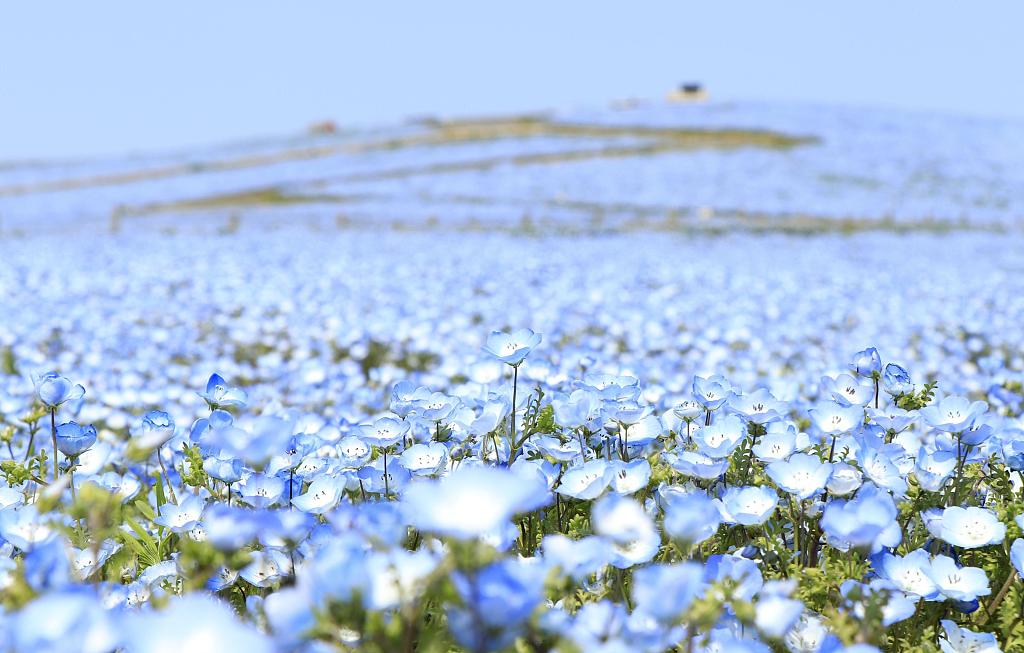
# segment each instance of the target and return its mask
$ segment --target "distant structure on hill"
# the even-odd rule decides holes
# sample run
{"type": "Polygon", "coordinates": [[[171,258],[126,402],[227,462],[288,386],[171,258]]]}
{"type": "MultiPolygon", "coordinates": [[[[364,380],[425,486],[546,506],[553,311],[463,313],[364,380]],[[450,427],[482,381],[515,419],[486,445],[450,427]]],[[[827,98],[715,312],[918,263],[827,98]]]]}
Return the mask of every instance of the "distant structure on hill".
{"type": "Polygon", "coordinates": [[[307,128],[307,132],[311,135],[332,135],[338,133],[338,128],[335,122],[330,119],[310,124],[307,128]]]}
{"type": "Polygon", "coordinates": [[[687,102],[702,101],[707,99],[707,93],[702,84],[695,82],[687,82],[680,85],[667,96],[669,100],[675,102],[687,102]]]}

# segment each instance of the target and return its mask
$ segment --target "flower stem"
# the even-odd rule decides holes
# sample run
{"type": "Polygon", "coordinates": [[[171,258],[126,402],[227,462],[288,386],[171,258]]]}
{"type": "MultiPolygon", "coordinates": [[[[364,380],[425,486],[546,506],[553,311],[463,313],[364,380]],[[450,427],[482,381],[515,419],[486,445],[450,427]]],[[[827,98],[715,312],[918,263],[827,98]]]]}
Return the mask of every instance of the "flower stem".
{"type": "MultiPolygon", "coordinates": [[[[515,418],[517,395],[518,365],[513,365],[513,372],[512,397],[512,404],[510,414],[510,449],[509,464],[513,463],[516,452],[516,427],[515,418]]],[[[496,455],[497,458],[497,450],[496,455]]]]}
{"type": "Polygon", "coordinates": [[[56,425],[55,421],[56,417],[56,407],[51,407],[50,411],[51,423],[51,430],[53,449],[53,464],[54,472],[53,481],[56,482],[59,476],[58,459],[58,454],[56,434],[56,425]]]}

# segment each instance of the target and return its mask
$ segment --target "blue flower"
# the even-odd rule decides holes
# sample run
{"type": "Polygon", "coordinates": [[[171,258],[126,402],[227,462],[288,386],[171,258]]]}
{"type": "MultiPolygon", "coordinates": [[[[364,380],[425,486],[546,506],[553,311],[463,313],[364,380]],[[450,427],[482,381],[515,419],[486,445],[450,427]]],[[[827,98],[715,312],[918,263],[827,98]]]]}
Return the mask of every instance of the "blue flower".
{"type": "Polygon", "coordinates": [[[883,387],[887,393],[893,396],[897,396],[907,394],[913,391],[913,385],[911,377],[906,369],[894,363],[890,363],[885,366],[882,379],[883,387]]]}
{"type": "Polygon", "coordinates": [[[811,419],[815,426],[824,434],[833,436],[848,433],[863,424],[864,413],[861,407],[856,405],[843,405],[833,402],[828,402],[819,405],[809,411],[811,419]]]}
{"type": "Polygon", "coordinates": [[[721,515],[714,501],[701,492],[692,492],[687,494],[672,496],[668,499],[665,509],[664,530],[671,537],[686,544],[698,544],[706,540],[715,534],[721,522],[721,515]]]}
{"type": "Polygon", "coordinates": [[[728,405],[731,410],[742,417],[745,421],[757,424],[764,424],[780,420],[788,410],[787,403],[778,400],[766,389],[762,388],[752,393],[740,395],[733,395],[728,401],[728,405]]]}
{"type": "Polygon", "coordinates": [[[175,430],[175,423],[168,413],[157,410],[152,410],[143,415],[131,429],[132,441],[144,449],[153,449],[159,447],[173,437],[175,430]]]}
{"type": "Polygon", "coordinates": [[[931,576],[941,594],[953,600],[968,602],[976,600],[980,596],[987,596],[991,593],[987,575],[983,569],[975,567],[961,567],[950,557],[943,555],[939,555],[934,557],[931,563],[931,576]]]}
{"type": "Polygon", "coordinates": [[[855,354],[851,366],[858,375],[865,376],[869,376],[881,370],[881,360],[878,352],[876,348],[872,347],[861,351],[855,354]]]}
{"type": "Polygon", "coordinates": [[[160,611],[147,611],[127,614],[123,620],[123,641],[126,649],[135,653],[165,653],[170,650],[191,651],[244,651],[248,653],[273,653],[272,641],[250,626],[244,624],[236,618],[230,607],[208,595],[194,593],[172,598],[167,607],[160,611]]]}
{"type": "Polygon", "coordinates": [[[529,353],[541,342],[542,336],[526,328],[507,333],[496,331],[492,331],[487,338],[483,350],[506,364],[513,366],[520,365],[529,353]]]}
{"type": "Polygon", "coordinates": [[[947,396],[940,400],[937,405],[925,406],[920,412],[924,420],[933,428],[943,431],[955,433],[965,431],[971,428],[977,418],[987,411],[988,406],[986,402],[980,401],[971,402],[965,398],[957,396],[947,396]]]}
{"type": "Polygon", "coordinates": [[[897,521],[898,511],[894,501],[888,492],[882,491],[870,485],[866,485],[853,500],[834,499],[827,504],[820,523],[832,546],[845,550],[851,547],[871,553],[876,553],[886,546],[893,547],[899,544],[902,538],[902,533],[897,521]]]}
{"type": "Polygon", "coordinates": [[[729,523],[751,526],[762,524],[773,514],[778,502],[778,496],[772,488],[761,486],[753,486],[749,487],[730,487],[723,495],[721,499],[722,513],[723,520],[729,523]]]}
{"type": "Polygon", "coordinates": [[[635,609],[664,623],[671,623],[685,613],[695,599],[702,595],[706,586],[704,580],[704,567],[696,563],[682,563],[667,565],[656,564],[634,570],[631,588],[635,609]]]}
{"type": "Polygon", "coordinates": [[[696,400],[708,410],[715,410],[722,406],[734,393],[732,386],[725,378],[717,375],[706,378],[696,376],[693,381],[692,389],[696,400]]]}
{"type": "Polygon", "coordinates": [[[382,447],[389,447],[403,440],[410,428],[409,423],[393,417],[384,416],[376,420],[371,424],[360,425],[358,429],[360,438],[371,445],[382,447]]]}
{"type": "Polygon", "coordinates": [[[575,467],[571,468],[563,474],[561,481],[556,490],[561,495],[584,500],[594,499],[601,495],[610,484],[615,470],[609,463],[602,459],[596,459],[575,467]]]}
{"type": "Polygon", "coordinates": [[[966,628],[959,627],[956,623],[950,620],[944,619],[940,622],[945,632],[945,638],[938,640],[943,653],[999,653],[1000,649],[993,633],[977,633],[966,628]]]}
{"type": "Polygon", "coordinates": [[[931,562],[931,557],[925,549],[917,549],[904,556],[897,556],[887,553],[882,555],[880,566],[877,570],[882,577],[891,581],[902,591],[914,596],[931,600],[937,597],[939,592],[938,587],[933,578],[931,562]]]}
{"type": "Polygon", "coordinates": [[[212,409],[236,406],[244,406],[247,401],[247,395],[243,390],[228,385],[226,381],[218,374],[214,373],[209,378],[204,392],[196,394],[203,398],[212,409]]]}
{"type": "Polygon", "coordinates": [[[729,415],[724,418],[720,418],[713,424],[695,429],[691,436],[699,451],[705,455],[714,458],[727,458],[739,445],[747,434],[747,430],[743,422],[736,415],[729,415]]]}
{"type": "Polygon", "coordinates": [[[824,489],[830,478],[834,466],[829,463],[824,463],[816,456],[799,453],[791,456],[788,460],[773,462],[767,466],[766,473],[778,487],[802,500],[807,499],[824,489]]]}
{"type": "Polygon", "coordinates": [[[178,506],[168,502],[161,506],[159,515],[154,519],[154,523],[161,525],[176,533],[183,533],[191,530],[198,526],[205,507],[205,500],[198,495],[187,495],[178,506]]]}
{"type": "Polygon", "coordinates": [[[56,437],[57,447],[64,455],[71,459],[76,458],[95,444],[97,437],[96,429],[92,425],[84,427],[74,422],[68,422],[57,426],[56,437]]]}
{"type": "Polygon", "coordinates": [[[995,513],[990,510],[978,507],[961,507],[955,506],[944,509],[941,520],[941,539],[955,546],[969,549],[978,548],[1002,542],[1006,532],[1006,526],[1000,522],[995,513]]]}
{"type": "Polygon", "coordinates": [[[510,521],[517,514],[533,511],[550,503],[551,497],[547,487],[508,470],[480,467],[463,467],[437,482],[427,482],[410,485],[402,499],[410,522],[421,530],[462,539],[470,539],[493,531],[510,521]]]}
{"type": "Polygon", "coordinates": [[[34,381],[37,397],[47,408],[54,409],[68,402],[77,400],[83,397],[85,390],[83,386],[75,384],[65,377],[61,376],[55,372],[47,372],[36,377],[34,381]]]}

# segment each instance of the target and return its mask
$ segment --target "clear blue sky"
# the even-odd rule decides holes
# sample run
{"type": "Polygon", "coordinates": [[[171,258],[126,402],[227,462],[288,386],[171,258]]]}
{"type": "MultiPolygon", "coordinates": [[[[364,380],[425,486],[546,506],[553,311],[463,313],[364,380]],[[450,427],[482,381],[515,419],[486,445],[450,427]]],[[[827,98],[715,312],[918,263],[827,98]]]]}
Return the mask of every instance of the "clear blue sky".
{"type": "Polygon", "coordinates": [[[1004,0],[980,2],[870,0],[844,3],[796,0],[621,2],[554,0],[499,3],[456,0],[266,2],[259,0],[179,0],[175,2],[58,2],[27,0],[0,7],[0,159],[66,156],[169,148],[300,130],[311,121],[330,118],[344,125],[388,122],[415,113],[463,114],[599,103],[625,96],[661,96],[680,80],[702,80],[716,98],[804,100],[920,108],[971,114],[1024,116],[1024,1],[1004,0]]]}

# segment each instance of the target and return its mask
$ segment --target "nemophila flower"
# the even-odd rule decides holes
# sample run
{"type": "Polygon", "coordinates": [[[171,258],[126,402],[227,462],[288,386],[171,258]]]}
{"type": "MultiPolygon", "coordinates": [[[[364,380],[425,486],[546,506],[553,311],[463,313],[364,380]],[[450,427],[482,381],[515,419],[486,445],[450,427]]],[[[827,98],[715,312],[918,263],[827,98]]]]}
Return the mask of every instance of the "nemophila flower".
{"type": "Polygon", "coordinates": [[[871,422],[888,432],[899,433],[905,430],[916,421],[917,417],[916,413],[912,413],[897,407],[890,407],[885,409],[880,409],[868,408],[867,413],[871,422]]]}
{"type": "Polygon", "coordinates": [[[639,379],[633,376],[586,373],[581,383],[581,388],[596,393],[603,401],[636,401],[640,395],[639,379]]]}
{"type": "Polygon", "coordinates": [[[727,458],[737,448],[747,434],[746,425],[736,415],[729,415],[717,420],[711,425],[701,426],[694,430],[691,437],[700,452],[712,458],[727,458]]]}
{"type": "Polygon", "coordinates": [[[918,601],[916,597],[912,600],[893,583],[885,578],[873,578],[868,584],[848,579],[840,584],[840,592],[847,601],[847,608],[858,620],[866,617],[866,603],[872,602],[876,605],[882,602],[882,625],[887,626],[900,622],[913,616],[917,608],[918,601]],[[850,599],[855,595],[860,599],[854,602],[850,599]]]}
{"type": "Polygon", "coordinates": [[[37,544],[44,542],[55,535],[55,531],[50,524],[48,519],[39,514],[35,505],[26,505],[16,508],[7,508],[0,511],[0,537],[22,551],[29,551],[37,544]]]}
{"type": "Polygon", "coordinates": [[[543,559],[546,564],[559,569],[566,575],[579,582],[608,564],[611,544],[605,538],[598,536],[588,536],[575,540],[560,534],[546,535],[542,542],[543,559]]]}
{"type": "Polygon", "coordinates": [[[895,503],[889,493],[878,489],[870,485],[866,485],[860,490],[855,498],[849,501],[834,499],[826,505],[820,523],[831,546],[847,551],[850,547],[876,554],[883,547],[893,547],[899,544],[902,538],[902,532],[897,522],[898,510],[895,503]]]}
{"type": "Polygon", "coordinates": [[[733,412],[742,417],[745,421],[756,424],[764,424],[780,420],[788,410],[787,403],[777,400],[767,389],[761,388],[752,393],[732,396],[728,401],[728,406],[733,412]]]}
{"type": "Polygon", "coordinates": [[[507,333],[496,331],[492,331],[487,338],[486,343],[483,347],[484,351],[490,354],[500,361],[513,366],[518,366],[541,341],[542,336],[526,328],[507,333]]]}
{"type": "Polygon", "coordinates": [[[630,426],[635,424],[646,417],[652,411],[649,406],[642,405],[636,401],[632,400],[621,400],[605,404],[604,408],[607,418],[621,425],[630,426]]]}
{"type": "Polygon", "coordinates": [[[430,574],[438,567],[440,560],[436,553],[427,550],[413,551],[395,549],[382,553],[370,555],[366,563],[369,581],[363,600],[365,607],[371,610],[389,610],[403,605],[407,605],[422,595],[425,583],[430,574]]]}
{"type": "Polygon", "coordinates": [[[433,442],[428,444],[416,444],[404,451],[399,458],[399,463],[415,476],[432,476],[438,474],[446,468],[450,456],[447,447],[441,443],[433,442]]]}
{"type": "Polygon", "coordinates": [[[943,653],[1000,653],[1001,651],[994,635],[990,633],[978,633],[963,627],[959,627],[956,623],[950,620],[944,619],[940,621],[946,636],[938,641],[943,653]]]}
{"type": "Polygon", "coordinates": [[[796,450],[797,444],[797,434],[794,425],[775,422],[769,425],[767,433],[758,438],[756,443],[752,446],[751,450],[760,461],[767,463],[785,459],[796,450]]]}
{"type": "Polygon", "coordinates": [[[401,492],[411,480],[411,475],[409,471],[399,464],[397,459],[391,458],[385,468],[383,457],[378,457],[357,471],[357,479],[363,483],[358,487],[367,492],[386,494],[396,494],[401,492]]]}
{"type": "Polygon", "coordinates": [[[409,415],[415,407],[416,401],[425,396],[429,396],[430,390],[420,387],[407,380],[403,380],[398,382],[393,386],[388,405],[391,412],[403,419],[409,415]]]}
{"type": "Polygon", "coordinates": [[[122,548],[121,543],[108,539],[103,541],[96,547],[91,546],[81,549],[75,547],[72,551],[71,568],[78,579],[85,580],[90,578],[101,569],[108,559],[122,548]]]}
{"type": "Polygon", "coordinates": [[[9,639],[10,650],[19,652],[72,653],[105,653],[119,648],[123,642],[116,614],[104,609],[98,597],[92,591],[84,590],[53,592],[37,597],[17,612],[11,615],[4,628],[9,639]]]}
{"type": "Polygon", "coordinates": [[[439,392],[433,392],[427,397],[421,400],[416,401],[414,409],[414,413],[421,418],[430,422],[443,422],[449,418],[458,406],[458,399],[439,392]]]}
{"type": "Polygon", "coordinates": [[[984,570],[976,567],[961,567],[950,557],[943,555],[938,555],[933,558],[931,565],[932,578],[941,593],[948,598],[959,601],[972,601],[981,596],[988,596],[991,591],[989,587],[988,578],[984,570]]]}
{"type": "Polygon", "coordinates": [[[685,399],[674,406],[672,412],[676,417],[685,422],[692,422],[701,416],[704,412],[705,408],[701,403],[693,399],[685,399]]]}
{"type": "Polygon", "coordinates": [[[509,559],[490,564],[472,573],[457,573],[452,576],[453,584],[465,607],[449,609],[448,618],[457,642],[471,651],[489,651],[502,649],[511,644],[520,627],[544,600],[545,567],[521,560],[509,559]]]}
{"type": "Polygon", "coordinates": [[[635,500],[614,495],[607,495],[593,504],[591,511],[591,522],[596,533],[609,539],[613,544],[610,563],[617,568],[624,569],[639,564],[650,561],[658,551],[661,541],[660,535],[651,518],[635,500]]]}
{"type": "Polygon", "coordinates": [[[904,452],[899,446],[891,447],[868,448],[861,446],[858,452],[858,459],[865,476],[878,486],[889,490],[898,496],[903,496],[907,491],[908,485],[906,479],[907,474],[897,464],[893,457],[897,455],[902,456],[904,452]]]}
{"type": "Polygon", "coordinates": [[[934,492],[940,491],[953,473],[957,465],[957,455],[955,451],[942,450],[930,451],[922,448],[917,457],[915,464],[915,476],[921,488],[927,491],[934,492]]]}
{"type": "Polygon", "coordinates": [[[323,514],[336,506],[340,500],[346,483],[344,477],[325,474],[320,474],[309,485],[306,492],[292,499],[291,504],[298,509],[311,514],[323,514]]]}
{"type": "Polygon", "coordinates": [[[161,446],[174,436],[175,428],[175,423],[169,414],[163,411],[153,410],[141,416],[131,429],[132,443],[145,450],[154,449],[161,446]]]}
{"type": "Polygon", "coordinates": [[[914,596],[930,600],[937,598],[938,594],[938,586],[932,578],[931,556],[925,549],[917,549],[904,556],[898,556],[888,553],[882,554],[880,565],[877,570],[881,576],[893,582],[901,591],[914,596]]]}
{"type": "Polygon", "coordinates": [[[248,476],[243,483],[239,494],[244,502],[256,508],[266,508],[274,505],[283,499],[286,488],[286,481],[280,477],[255,473],[248,476]]]}
{"type": "Polygon", "coordinates": [[[634,572],[631,587],[634,609],[665,623],[674,622],[683,616],[694,600],[703,594],[705,587],[703,566],[696,563],[681,563],[677,564],[655,564],[638,569],[634,572]]]}
{"type": "Polygon", "coordinates": [[[849,406],[866,406],[874,399],[875,393],[874,386],[870,383],[865,383],[850,374],[840,374],[834,378],[826,376],[821,378],[822,391],[832,396],[835,401],[842,405],[849,406]]]}
{"type": "Polygon", "coordinates": [[[197,495],[188,495],[177,505],[168,502],[161,506],[159,514],[153,521],[157,524],[161,525],[176,533],[183,533],[193,529],[198,525],[203,513],[206,504],[204,499],[197,495]]]}
{"type": "Polygon", "coordinates": [[[731,487],[725,491],[720,500],[720,505],[723,521],[732,524],[739,524],[745,526],[751,526],[763,524],[773,514],[778,502],[778,496],[772,488],[761,486],[750,487],[731,487]]]}
{"type": "Polygon", "coordinates": [[[576,428],[587,424],[597,418],[601,407],[601,399],[599,395],[586,389],[575,389],[569,396],[554,397],[551,403],[556,423],[568,428],[576,428]]]}
{"type": "Polygon", "coordinates": [[[1015,539],[1010,548],[1010,559],[1014,567],[1021,576],[1024,576],[1024,537],[1015,539]]]}
{"type": "Polygon", "coordinates": [[[33,379],[37,397],[47,408],[55,409],[66,403],[80,399],[84,396],[85,390],[83,386],[75,384],[65,377],[61,376],[55,372],[46,372],[33,379]]]}
{"type": "Polygon", "coordinates": [[[807,499],[824,489],[832,473],[833,467],[831,463],[823,463],[817,456],[800,453],[792,455],[788,460],[770,463],[766,468],[766,472],[775,484],[784,491],[801,499],[807,499]]]}
{"type": "Polygon", "coordinates": [[[358,427],[360,438],[367,443],[379,447],[389,447],[403,440],[410,428],[410,423],[392,417],[385,416],[375,420],[372,424],[365,424],[358,427]]]}
{"type": "Polygon", "coordinates": [[[144,611],[125,615],[122,621],[122,641],[126,650],[136,653],[174,653],[178,651],[244,651],[248,653],[272,653],[275,649],[271,640],[237,619],[230,607],[209,595],[194,593],[179,597],[172,597],[167,607],[159,611],[144,611]]]}
{"type": "Polygon", "coordinates": [[[559,462],[569,462],[583,457],[583,450],[579,440],[575,438],[562,438],[552,435],[539,435],[533,437],[530,442],[543,456],[553,459],[559,462]]]}
{"type": "Polygon", "coordinates": [[[236,505],[228,506],[224,503],[210,503],[202,515],[202,524],[205,534],[205,541],[217,549],[224,551],[235,551],[255,540],[259,533],[267,531],[272,525],[274,513],[258,510],[245,509],[236,505]]]}
{"type": "Polygon", "coordinates": [[[894,363],[889,363],[885,366],[882,378],[883,387],[886,392],[894,397],[899,395],[908,394],[913,391],[913,384],[910,375],[906,369],[899,365],[894,363]]]}
{"type": "Polygon", "coordinates": [[[735,393],[732,386],[723,376],[715,375],[707,378],[696,376],[693,381],[692,391],[697,401],[704,406],[706,410],[715,410],[721,407],[735,393]]]}
{"type": "Polygon", "coordinates": [[[561,481],[555,491],[564,496],[585,500],[595,499],[602,494],[611,482],[615,469],[606,461],[602,459],[596,459],[571,468],[563,474],[561,481]]]}
{"type": "Polygon", "coordinates": [[[242,475],[242,466],[241,461],[233,457],[227,457],[211,456],[203,459],[203,469],[209,476],[225,483],[234,483],[241,479],[242,475]]]}
{"type": "Polygon", "coordinates": [[[687,545],[701,543],[715,534],[721,522],[721,515],[714,501],[702,492],[693,492],[685,494],[674,496],[667,500],[665,508],[664,529],[669,536],[687,545]]]}
{"type": "Polygon", "coordinates": [[[810,409],[809,414],[816,428],[824,434],[834,436],[848,433],[861,425],[864,419],[864,411],[860,406],[854,405],[845,406],[832,402],[827,402],[810,409]]]}
{"type": "Polygon", "coordinates": [[[231,386],[218,374],[214,373],[208,379],[205,391],[197,394],[207,402],[211,409],[229,407],[238,407],[245,406],[248,400],[246,392],[239,388],[231,386]]]}
{"type": "Polygon", "coordinates": [[[60,590],[70,585],[72,580],[68,554],[64,540],[58,536],[44,541],[35,546],[22,557],[21,561],[24,579],[31,589],[38,593],[54,590],[60,590]]]}
{"type": "Polygon", "coordinates": [[[881,371],[881,361],[877,348],[871,347],[856,353],[853,358],[851,366],[857,375],[868,376],[881,371]]]}
{"type": "Polygon", "coordinates": [[[731,581],[732,591],[732,597],[741,601],[752,601],[764,585],[763,577],[758,562],[734,553],[732,554],[717,554],[709,556],[705,564],[705,581],[709,583],[721,583],[727,580],[731,581]]]}
{"type": "Polygon", "coordinates": [[[986,402],[980,401],[970,402],[967,398],[956,396],[948,396],[943,398],[935,405],[926,406],[920,410],[920,414],[926,423],[933,428],[943,431],[954,433],[965,431],[971,428],[977,418],[987,411],[988,406],[986,402]]]}
{"type": "Polygon", "coordinates": [[[770,595],[760,598],[755,605],[755,624],[760,632],[767,637],[779,639],[785,636],[796,623],[805,610],[804,604],[799,600],[777,595],[770,595]]]}
{"type": "Polygon", "coordinates": [[[76,458],[91,447],[96,442],[97,434],[93,426],[82,426],[74,422],[68,422],[57,426],[56,437],[57,447],[67,458],[76,458]]]}
{"type": "Polygon", "coordinates": [[[663,456],[664,460],[669,463],[672,469],[684,475],[708,480],[717,478],[723,475],[729,464],[729,458],[713,458],[696,451],[683,451],[678,454],[670,453],[663,456]]]}
{"type": "Polygon", "coordinates": [[[278,549],[266,548],[262,550],[254,551],[250,554],[250,562],[239,573],[240,577],[254,586],[263,588],[272,586],[291,574],[291,563],[288,555],[278,549]]]}
{"type": "Polygon", "coordinates": [[[648,485],[652,472],[650,464],[647,459],[641,458],[627,462],[619,460],[614,460],[609,464],[612,470],[611,483],[612,489],[619,494],[631,494],[640,490],[648,485]]]}
{"type": "Polygon", "coordinates": [[[942,515],[941,538],[945,541],[955,546],[969,549],[982,547],[1002,542],[1006,532],[1006,526],[1000,522],[996,514],[990,510],[978,507],[954,507],[945,508],[942,515]]]}
{"type": "Polygon", "coordinates": [[[863,482],[863,474],[856,468],[849,464],[842,462],[832,463],[832,473],[825,487],[831,495],[840,497],[848,495],[860,488],[863,482]]]}
{"type": "Polygon", "coordinates": [[[372,455],[372,450],[369,444],[359,437],[354,435],[343,437],[335,446],[338,456],[338,463],[342,468],[351,469],[358,469],[367,463],[370,459],[372,455]]]}
{"type": "Polygon", "coordinates": [[[457,470],[439,481],[412,484],[405,491],[402,502],[411,523],[421,530],[462,539],[469,539],[495,530],[518,514],[535,510],[550,503],[551,499],[547,487],[508,470],[482,467],[466,467],[457,470]]]}

